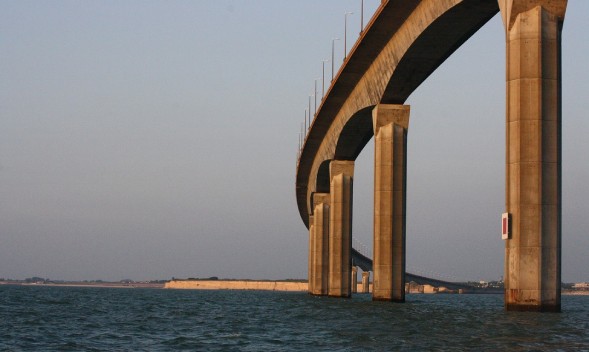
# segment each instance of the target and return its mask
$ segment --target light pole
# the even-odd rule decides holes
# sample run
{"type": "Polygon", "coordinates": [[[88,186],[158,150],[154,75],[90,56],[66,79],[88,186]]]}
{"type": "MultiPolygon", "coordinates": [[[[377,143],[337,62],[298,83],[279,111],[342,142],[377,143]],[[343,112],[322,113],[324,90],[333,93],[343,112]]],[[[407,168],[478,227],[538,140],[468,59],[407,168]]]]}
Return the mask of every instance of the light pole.
{"type": "Polygon", "coordinates": [[[333,38],[332,41],[332,54],[331,59],[332,65],[332,69],[331,81],[333,81],[334,75],[334,44],[336,40],[339,40],[339,38],[333,38]]]}
{"type": "Polygon", "coordinates": [[[301,131],[299,133],[300,138],[299,143],[300,147],[300,151],[302,150],[303,142],[303,135],[304,131],[303,127],[303,123],[301,123],[301,131]]]}
{"type": "Polygon", "coordinates": [[[348,15],[352,15],[354,13],[352,12],[346,12],[345,15],[345,20],[344,39],[344,62],[347,56],[347,19],[348,15]]]}
{"type": "Polygon", "coordinates": [[[309,115],[309,128],[310,126],[311,109],[311,97],[313,96],[309,95],[309,99],[308,101],[309,101],[308,107],[309,111],[308,109],[309,112],[308,117],[309,115]]]}
{"type": "Polygon", "coordinates": [[[324,84],[325,79],[324,74],[325,76],[325,63],[329,61],[330,60],[322,60],[322,100],[324,97],[324,90],[325,82],[324,84]]]}
{"type": "Polygon", "coordinates": [[[363,20],[364,0],[361,0],[361,29],[360,33],[364,32],[363,31],[363,20]]]}
{"type": "Polygon", "coordinates": [[[318,79],[315,79],[314,82],[314,98],[315,108],[314,113],[316,116],[317,112],[317,83],[318,79]]]}

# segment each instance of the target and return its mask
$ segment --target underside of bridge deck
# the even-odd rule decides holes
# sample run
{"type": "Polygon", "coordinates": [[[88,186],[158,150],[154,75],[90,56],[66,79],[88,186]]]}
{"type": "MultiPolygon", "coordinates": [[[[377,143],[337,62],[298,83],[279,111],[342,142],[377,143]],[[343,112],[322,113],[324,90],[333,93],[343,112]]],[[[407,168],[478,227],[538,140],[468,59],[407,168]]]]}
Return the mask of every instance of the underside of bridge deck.
{"type": "Polygon", "coordinates": [[[355,160],[373,135],[371,115],[372,108],[379,103],[403,104],[412,92],[438,67],[469,38],[499,11],[497,0],[409,0],[405,1],[384,1],[356,43],[331,85],[315,116],[297,164],[296,193],[299,212],[304,223],[308,227],[311,208],[311,193],[318,191],[315,186],[321,183],[317,178],[321,164],[327,160],[355,160]]]}

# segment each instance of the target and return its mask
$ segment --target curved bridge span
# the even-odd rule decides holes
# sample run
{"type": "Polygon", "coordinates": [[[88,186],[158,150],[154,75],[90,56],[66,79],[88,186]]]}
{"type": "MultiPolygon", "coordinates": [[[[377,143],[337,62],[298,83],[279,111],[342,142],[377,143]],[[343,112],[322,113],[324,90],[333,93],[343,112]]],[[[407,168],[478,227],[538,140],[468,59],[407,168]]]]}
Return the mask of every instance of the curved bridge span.
{"type": "Polygon", "coordinates": [[[297,203],[302,220],[308,228],[311,211],[311,196],[313,192],[329,192],[328,166],[323,162],[333,160],[355,160],[373,135],[372,108],[378,104],[403,104],[413,91],[440,65],[469,38],[499,11],[497,0],[412,0],[394,1],[384,1],[352,49],[325,96],[316,114],[306,138],[297,166],[296,183],[297,203]]]}
{"type": "Polygon", "coordinates": [[[354,161],[371,138],[375,137],[374,283],[373,300],[404,301],[407,137],[410,107],[403,104],[415,89],[453,53],[497,13],[501,12],[505,28],[507,57],[506,162],[506,210],[503,228],[506,240],[505,295],[506,308],[516,310],[560,310],[561,137],[560,42],[567,0],[383,0],[336,75],[316,112],[299,155],[296,173],[296,196],[299,213],[309,232],[309,290],[311,294],[349,297],[352,256],[359,260],[351,245],[351,210],[354,161]]]}
{"type": "MultiPolygon", "coordinates": [[[[414,282],[420,285],[430,285],[436,287],[444,287],[453,290],[457,290],[461,289],[466,290],[469,292],[474,292],[478,290],[471,286],[464,284],[454,282],[450,282],[431,278],[413,274],[406,272],[405,275],[405,282],[414,282]]],[[[364,272],[368,272],[373,271],[373,264],[372,259],[365,256],[356,250],[352,248],[352,265],[361,268],[364,272]]],[[[354,284],[352,279],[352,285],[354,284]]]]}

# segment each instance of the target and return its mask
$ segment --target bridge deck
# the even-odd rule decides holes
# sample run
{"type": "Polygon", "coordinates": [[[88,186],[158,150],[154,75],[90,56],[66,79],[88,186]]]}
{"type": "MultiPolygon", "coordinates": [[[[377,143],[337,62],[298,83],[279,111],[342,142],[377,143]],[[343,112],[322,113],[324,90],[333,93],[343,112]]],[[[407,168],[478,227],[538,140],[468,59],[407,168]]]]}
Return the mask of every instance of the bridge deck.
{"type": "MultiPolygon", "coordinates": [[[[444,281],[413,274],[409,273],[406,273],[405,278],[406,282],[415,282],[421,285],[428,284],[437,287],[445,287],[449,289],[455,290],[460,289],[465,289],[471,291],[475,290],[475,288],[471,286],[460,283],[444,281]]],[[[372,259],[365,256],[356,250],[352,248],[352,257],[353,265],[360,267],[364,271],[372,271],[372,259]]]]}
{"type": "MultiPolygon", "coordinates": [[[[366,83],[371,79],[382,81],[383,77],[366,78],[372,66],[386,67],[390,71],[393,64],[391,77],[384,77],[388,81],[383,86],[382,92],[370,91],[370,99],[359,104],[366,108],[382,103],[402,104],[417,87],[443,62],[469,38],[499,11],[497,0],[473,0],[451,1],[429,0],[405,0],[403,1],[386,1],[382,3],[355,44],[335,77],[319,107],[308,133],[297,164],[296,187],[297,203],[301,217],[307,228],[310,209],[310,196],[315,189],[317,165],[325,159],[333,158],[335,153],[335,145],[326,145],[325,140],[347,101],[359,98],[352,95],[360,82],[366,83]],[[415,38],[414,42],[392,62],[382,54],[385,47],[395,46],[394,39],[397,32],[409,22],[414,12],[428,12],[419,7],[426,6],[449,7],[440,18],[431,19],[432,23],[415,38]]],[[[353,151],[343,159],[354,160],[373,135],[371,121],[364,121],[366,126],[358,126],[359,135],[345,143],[353,143],[347,149],[353,151]]]]}

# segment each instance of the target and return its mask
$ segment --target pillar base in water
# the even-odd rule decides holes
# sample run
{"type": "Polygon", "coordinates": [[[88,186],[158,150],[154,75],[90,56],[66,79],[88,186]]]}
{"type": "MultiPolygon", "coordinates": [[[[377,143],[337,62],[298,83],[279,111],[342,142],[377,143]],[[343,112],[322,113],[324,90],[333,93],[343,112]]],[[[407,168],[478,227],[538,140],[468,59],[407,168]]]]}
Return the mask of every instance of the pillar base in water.
{"type": "Polygon", "coordinates": [[[387,298],[377,297],[373,297],[373,301],[393,302],[396,303],[404,303],[405,301],[405,299],[404,298],[400,299],[394,298],[387,298]]]}
{"type": "Polygon", "coordinates": [[[540,305],[542,306],[534,305],[509,304],[505,304],[505,311],[532,312],[546,312],[561,313],[561,304],[553,305],[540,305]]]}

